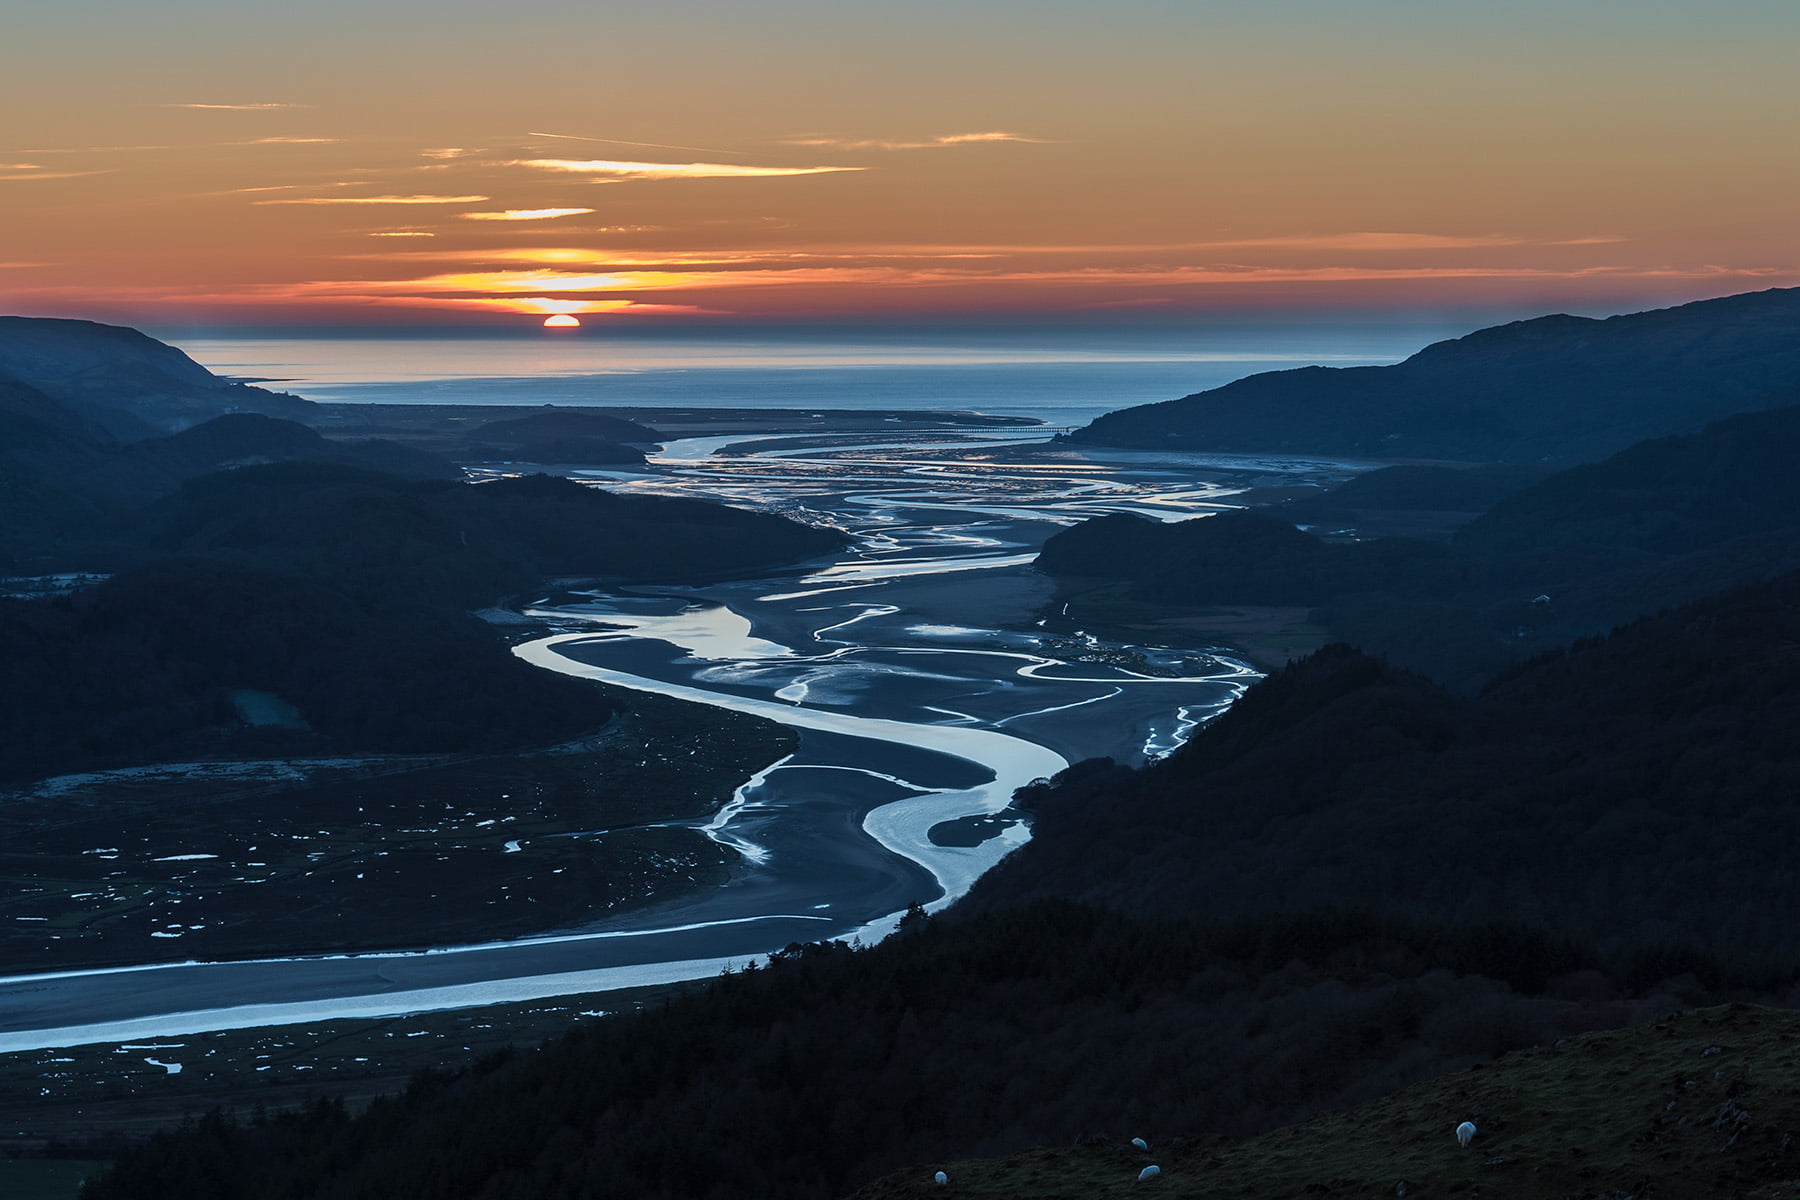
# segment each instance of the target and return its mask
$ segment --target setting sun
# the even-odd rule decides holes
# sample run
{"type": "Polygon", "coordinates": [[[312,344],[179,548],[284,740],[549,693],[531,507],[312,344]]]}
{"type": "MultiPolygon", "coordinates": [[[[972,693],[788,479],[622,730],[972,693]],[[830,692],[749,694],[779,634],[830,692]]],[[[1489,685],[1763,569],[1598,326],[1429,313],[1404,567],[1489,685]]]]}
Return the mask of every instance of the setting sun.
{"type": "Polygon", "coordinates": [[[545,328],[575,328],[580,327],[581,323],[579,319],[572,315],[566,314],[557,314],[546,318],[543,322],[545,328]]]}

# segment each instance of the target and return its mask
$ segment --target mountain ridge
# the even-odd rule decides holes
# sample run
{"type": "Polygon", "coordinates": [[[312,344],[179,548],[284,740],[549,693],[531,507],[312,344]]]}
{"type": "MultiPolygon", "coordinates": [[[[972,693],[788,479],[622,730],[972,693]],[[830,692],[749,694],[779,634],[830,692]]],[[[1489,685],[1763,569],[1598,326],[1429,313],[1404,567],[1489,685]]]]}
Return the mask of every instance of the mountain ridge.
{"type": "Polygon", "coordinates": [[[1775,289],[1600,319],[1559,314],[1490,327],[1425,347],[1399,364],[1377,367],[1311,367],[1253,375],[1205,392],[1106,414],[1065,436],[1076,444],[1219,452],[1284,452],[1370,459],[1527,463],[1588,461],[1647,438],[1688,431],[1732,413],[1794,403],[1800,383],[1800,289],[1775,289]]]}

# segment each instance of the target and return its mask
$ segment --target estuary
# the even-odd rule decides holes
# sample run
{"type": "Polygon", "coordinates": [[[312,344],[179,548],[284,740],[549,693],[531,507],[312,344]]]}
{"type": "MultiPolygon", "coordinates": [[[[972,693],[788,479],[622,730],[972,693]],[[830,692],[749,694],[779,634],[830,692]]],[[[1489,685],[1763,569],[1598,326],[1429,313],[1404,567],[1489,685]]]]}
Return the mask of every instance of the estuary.
{"type": "Polygon", "coordinates": [[[798,731],[798,750],[754,775],[696,831],[730,849],[737,865],[725,886],[593,924],[510,941],[361,954],[310,953],[247,961],[132,966],[0,978],[0,1051],[496,1003],[716,975],[797,941],[885,937],[909,905],[942,908],[1029,834],[1028,816],[1010,807],[1015,789],[1095,755],[1135,762],[1170,751],[1258,675],[1230,653],[1107,640],[1055,622],[1052,585],[1028,566],[1045,536],[1091,516],[1122,511],[1169,521],[1235,505],[1247,490],[1341,479],[1355,464],[1272,458],[1202,458],[1066,448],[1029,431],[797,437],[774,432],[671,442],[643,470],[574,472],[576,477],[612,488],[715,499],[838,526],[854,537],[847,552],[782,573],[715,584],[597,591],[572,585],[525,610],[547,630],[515,647],[515,654],[544,668],[766,717],[798,731]]]}

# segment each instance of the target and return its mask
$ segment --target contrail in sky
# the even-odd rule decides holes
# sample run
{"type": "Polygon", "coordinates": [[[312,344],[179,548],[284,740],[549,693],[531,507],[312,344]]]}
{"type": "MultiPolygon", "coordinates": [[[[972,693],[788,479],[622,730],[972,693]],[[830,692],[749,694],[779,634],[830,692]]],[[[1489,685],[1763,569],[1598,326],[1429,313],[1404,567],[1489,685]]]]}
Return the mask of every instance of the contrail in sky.
{"type": "Polygon", "coordinates": [[[737,152],[698,147],[591,137],[540,132],[529,132],[527,136],[556,138],[569,140],[673,149],[738,156],[744,156],[744,152],[737,152]]]}

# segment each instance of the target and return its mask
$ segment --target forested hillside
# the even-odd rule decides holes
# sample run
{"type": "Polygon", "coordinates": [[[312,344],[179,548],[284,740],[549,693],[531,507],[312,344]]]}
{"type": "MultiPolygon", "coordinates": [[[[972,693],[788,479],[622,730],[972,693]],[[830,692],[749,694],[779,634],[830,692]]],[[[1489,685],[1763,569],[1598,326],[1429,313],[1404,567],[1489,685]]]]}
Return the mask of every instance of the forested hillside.
{"type": "Polygon", "coordinates": [[[527,667],[481,621],[438,604],[374,607],[316,580],[212,560],[179,558],[156,561],[69,597],[0,601],[0,721],[10,735],[0,743],[0,784],[56,773],[181,759],[396,752],[460,752],[523,749],[566,739],[604,723],[611,707],[591,685],[527,667]],[[259,718],[244,711],[244,693],[269,697],[258,706],[284,716],[259,718]]]}
{"type": "MultiPolygon", "coordinates": [[[[1679,1001],[1655,988],[1663,964],[1602,957],[1589,948],[1514,926],[1453,927],[1328,913],[1229,923],[1130,917],[1053,901],[947,923],[938,917],[861,953],[838,946],[796,947],[765,968],[729,976],[665,1006],[599,1021],[547,1046],[453,1076],[428,1077],[355,1119],[327,1103],[290,1117],[239,1123],[216,1117],[155,1141],[85,1193],[87,1200],[135,1200],[193,1193],[224,1200],[570,1200],[604,1197],[824,1200],[907,1164],[922,1182],[944,1157],[1007,1153],[1030,1145],[1256,1133],[1569,1032],[1665,1010],[1679,1001]]],[[[1705,998],[1698,985],[1684,985],[1683,999],[1705,998]]]]}
{"type": "Polygon", "coordinates": [[[1800,408],[1789,407],[1719,420],[1698,433],[1644,442],[1596,464],[1574,467],[1529,484],[1519,471],[1482,472],[1466,486],[1453,471],[1397,468],[1347,483],[1293,512],[1279,506],[1161,524],[1126,515],[1098,518],[1061,532],[1046,541],[1037,564],[1063,582],[1076,621],[1084,612],[1081,592],[1119,581],[1132,599],[1164,605],[1287,605],[1307,607],[1334,636],[1466,692],[1509,663],[1726,587],[1800,567],[1800,500],[1783,465],[1800,454],[1800,408]],[[1348,515],[1364,505],[1390,514],[1406,506],[1463,503],[1501,490],[1508,481],[1521,484],[1448,538],[1358,536],[1357,530],[1302,532],[1290,520],[1348,515]]]}
{"type": "Polygon", "coordinates": [[[1033,841],[982,879],[964,904],[984,910],[1042,896],[1066,897],[1140,913],[1254,914],[1333,905],[1474,922],[1499,914],[1617,947],[1682,941],[1752,958],[1785,956],[1800,906],[1781,863],[1800,850],[1800,763],[1789,732],[1800,719],[1800,661],[1787,648],[1800,643],[1800,574],[1794,573],[1628,626],[1626,630],[1522,667],[1466,701],[1346,646],[1330,647],[1261,683],[1190,745],[1141,772],[1091,761],[1027,798],[1037,817],[1033,841]]]}

